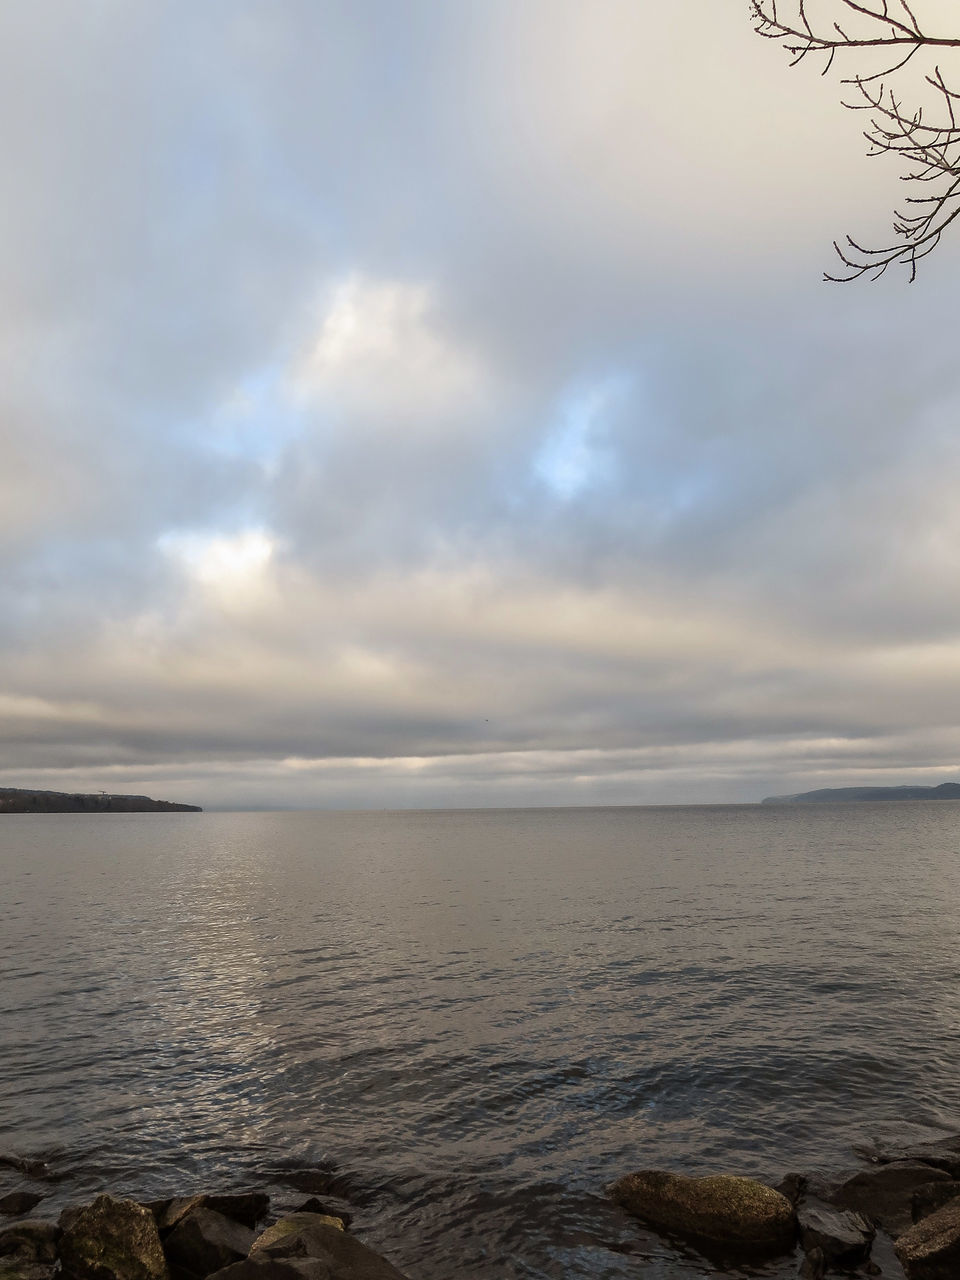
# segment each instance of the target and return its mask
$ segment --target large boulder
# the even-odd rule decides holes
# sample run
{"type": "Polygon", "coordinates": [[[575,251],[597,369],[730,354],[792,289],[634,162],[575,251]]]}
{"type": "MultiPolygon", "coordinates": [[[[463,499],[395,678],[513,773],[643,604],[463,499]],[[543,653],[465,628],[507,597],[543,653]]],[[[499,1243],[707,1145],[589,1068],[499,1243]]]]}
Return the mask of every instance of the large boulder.
{"type": "Polygon", "coordinates": [[[821,1252],[827,1266],[853,1267],[868,1259],[875,1234],[872,1224],[862,1215],[853,1211],[836,1208],[816,1199],[807,1199],[796,1209],[802,1246],[808,1255],[817,1249],[821,1252]]]}
{"type": "Polygon", "coordinates": [[[955,1199],[935,1213],[923,1219],[899,1237],[895,1245],[895,1251],[909,1280],[956,1280],[960,1273],[960,1199],[955,1199]]]}
{"type": "Polygon", "coordinates": [[[91,1204],[65,1210],[60,1219],[62,1231],[60,1250],[63,1272],[74,1280],[168,1280],[168,1271],[155,1219],[150,1211],[133,1201],[116,1199],[108,1195],[101,1195],[91,1204]]]}
{"type": "Polygon", "coordinates": [[[204,1277],[246,1257],[255,1238],[253,1230],[199,1203],[193,1206],[178,1221],[163,1243],[168,1260],[178,1268],[198,1277],[204,1277]]]}
{"type": "Polygon", "coordinates": [[[283,1276],[260,1272],[256,1268],[264,1264],[274,1265],[281,1263],[296,1267],[307,1280],[404,1280],[402,1274],[385,1259],[342,1230],[338,1219],[312,1214],[294,1214],[281,1219],[257,1238],[247,1261],[218,1274],[215,1280],[286,1280],[283,1276]],[[315,1269],[317,1262],[327,1268],[326,1274],[315,1269]]]}
{"type": "Polygon", "coordinates": [[[858,1172],[845,1180],[831,1197],[832,1203],[863,1214],[894,1237],[909,1229],[913,1222],[912,1207],[913,1197],[919,1188],[935,1182],[950,1181],[948,1173],[919,1162],[902,1161],[883,1164],[858,1172]]]}
{"type": "Polygon", "coordinates": [[[793,1206],[784,1195],[752,1179],[723,1175],[693,1178],[655,1170],[646,1170],[627,1175],[610,1187],[611,1195],[616,1202],[649,1225],[682,1235],[746,1251],[784,1251],[794,1245],[797,1224],[793,1206]]]}

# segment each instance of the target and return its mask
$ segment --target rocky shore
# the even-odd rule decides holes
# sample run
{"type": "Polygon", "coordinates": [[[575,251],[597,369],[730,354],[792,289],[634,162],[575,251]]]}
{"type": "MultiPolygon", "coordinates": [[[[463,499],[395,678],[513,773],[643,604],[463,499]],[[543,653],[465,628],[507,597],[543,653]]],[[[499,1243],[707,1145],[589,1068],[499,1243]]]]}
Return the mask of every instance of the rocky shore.
{"type": "Polygon", "coordinates": [[[816,1172],[789,1174],[775,1187],[732,1175],[689,1177],[647,1169],[621,1177],[609,1190],[616,1202],[648,1227],[719,1252],[734,1262],[802,1251],[799,1274],[805,1280],[820,1280],[828,1274],[856,1272],[918,1280],[960,1280],[960,1136],[899,1148],[871,1144],[857,1150],[861,1166],[833,1179],[816,1172]]]}
{"type": "Polygon", "coordinates": [[[102,1193],[91,1202],[65,1209],[56,1221],[30,1217],[0,1229],[0,1280],[51,1280],[58,1274],[73,1280],[291,1280],[405,1280],[400,1270],[348,1232],[349,1220],[313,1199],[299,1211],[272,1218],[267,1194],[255,1191],[219,1194],[198,1194],[143,1203],[102,1193]]]}
{"type": "MultiPolygon", "coordinates": [[[[691,1177],[648,1168],[624,1175],[607,1190],[629,1219],[679,1246],[691,1245],[713,1261],[718,1274],[778,1258],[805,1280],[850,1273],[917,1280],[960,1280],[960,1135],[900,1148],[873,1144],[858,1149],[859,1166],[833,1179],[816,1172],[790,1173],[775,1186],[725,1173],[691,1177]]],[[[339,1180],[324,1171],[307,1171],[289,1180],[291,1185],[330,1191],[330,1199],[275,1206],[262,1190],[211,1192],[145,1201],[104,1193],[87,1202],[66,1207],[56,1218],[43,1216],[44,1190],[37,1188],[52,1175],[40,1161],[0,1155],[0,1164],[20,1176],[21,1186],[0,1197],[0,1214],[8,1219],[0,1229],[0,1280],[275,1280],[405,1280],[400,1270],[351,1232],[352,1215],[341,1198],[339,1180]]]]}

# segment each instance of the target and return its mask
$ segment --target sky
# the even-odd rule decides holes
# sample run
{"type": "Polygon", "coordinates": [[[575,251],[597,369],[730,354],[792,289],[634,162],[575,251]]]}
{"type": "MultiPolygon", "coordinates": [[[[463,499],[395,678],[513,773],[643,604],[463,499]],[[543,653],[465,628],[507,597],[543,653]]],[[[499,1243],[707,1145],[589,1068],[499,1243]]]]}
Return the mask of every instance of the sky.
{"type": "Polygon", "coordinates": [[[136,792],[213,807],[378,807],[735,802],[826,785],[955,781],[960,750],[960,365],[956,353],[960,234],[925,262],[913,286],[902,273],[842,287],[821,282],[839,235],[883,241],[899,191],[895,168],[864,156],[861,119],[839,106],[840,86],[754,34],[744,0],[403,0],[8,1],[0,19],[0,785],[136,792]]]}

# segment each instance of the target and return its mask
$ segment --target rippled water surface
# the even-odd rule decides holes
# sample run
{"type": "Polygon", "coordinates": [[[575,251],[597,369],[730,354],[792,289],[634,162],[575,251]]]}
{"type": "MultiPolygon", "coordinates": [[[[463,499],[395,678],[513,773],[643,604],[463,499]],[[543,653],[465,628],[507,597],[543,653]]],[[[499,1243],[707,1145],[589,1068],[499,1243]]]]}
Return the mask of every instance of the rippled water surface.
{"type": "Polygon", "coordinates": [[[357,1230],[417,1278],[712,1276],[707,1260],[675,1251],[622,1217],[602,1197],[606,1182],[642,1165],[776,1177],[791,1167],[841,1169],[865,1135],[960,1131],[960,803],[783,808],[750,807],[381,813],[7,815],[0,822],[0,1150],[45,1157],[63,1174],[46,1207],[105,1188],[145,1196],[186,1189],[269,1184],[282,1204],[290,1172],[334,1162],[357,1209],[357,1230]]]}

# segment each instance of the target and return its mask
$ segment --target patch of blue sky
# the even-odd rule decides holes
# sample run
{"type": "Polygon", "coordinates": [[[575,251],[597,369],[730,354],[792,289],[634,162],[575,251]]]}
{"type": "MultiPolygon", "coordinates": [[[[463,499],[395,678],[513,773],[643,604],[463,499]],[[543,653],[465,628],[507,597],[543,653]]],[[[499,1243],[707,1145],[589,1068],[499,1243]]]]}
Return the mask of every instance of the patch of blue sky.
{"type": "Polygon", "coordinates": [[[559,500],[570,501],[609,482],[615,474],[616,460],[611,441],[611,420],[631,387],[632,379],[624,375],[615,375],[577,385],[563,395],[558,411],[534,459],[534,474],[559,500]]]}
{"type": "Polygon", "coordinates": [[[231,457],[258,464],[267,474],[276,468],[290,443],[302,433],[304,425],[304,410],[291,393],[286,365],[276,364],[267,366],[245,377],[215,411],[206,437],[214,449],[231,457]]]}

